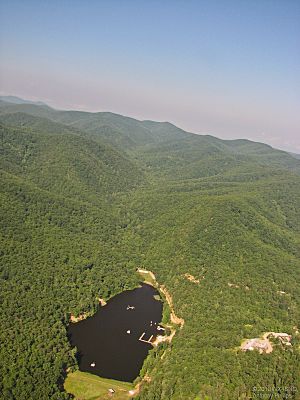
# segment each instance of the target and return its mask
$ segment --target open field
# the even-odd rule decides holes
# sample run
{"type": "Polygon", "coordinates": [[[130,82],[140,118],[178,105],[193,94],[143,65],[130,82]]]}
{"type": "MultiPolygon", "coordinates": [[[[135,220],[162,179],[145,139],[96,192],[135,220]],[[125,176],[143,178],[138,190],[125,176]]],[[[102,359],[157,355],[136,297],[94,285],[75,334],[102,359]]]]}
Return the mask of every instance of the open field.
{"type": "Polygon", "coordinates": [[[64,387],[67,392],[73,394],[77,400],[104,400],[108,399],[121,400],[127,400],[132,397],[128,394],[129,390],[133,389],[133,385],[130,383],[112,380],[99,377],[95,375],[79,371],[75,371],[77,372],[69,373],[65,382],[64,387]],[[112,388],[115,392],[113,395],[109,394],[108,389],[112,388]]]}

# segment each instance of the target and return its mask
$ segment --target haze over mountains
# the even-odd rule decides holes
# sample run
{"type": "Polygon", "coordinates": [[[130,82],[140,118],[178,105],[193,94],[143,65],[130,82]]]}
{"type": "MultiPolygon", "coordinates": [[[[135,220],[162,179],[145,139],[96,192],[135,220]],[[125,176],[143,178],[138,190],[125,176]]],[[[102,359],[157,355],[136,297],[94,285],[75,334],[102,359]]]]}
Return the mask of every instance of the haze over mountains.
{"type": "Polygon", "coordinates": [[[76,349],[72,349],[67,339],[66,330],[71,314],[92,313],[98,308],[99,297],[107,299],[119,292],[138,286],[139,278],[135,271],[141,266],[154,272],[158,281],[172,293],[176,315],[185,319],[185,325],[174,338],[172,345],[163,344],[151,352],[142,369],[141,376],[150,376],[137,398],[141,400],[198,399],[212,400],[252,399],[254,387],[273,387],[277,394],[283,387],[294,388],[289,397],[296,400],[300,389],[299,375],[300,263],[300,159],[267,145],[246,140],[222,140],[211,136],[188,133],[167,122],[141,121],[108,112],[95,113],[57,110],[42,104],[2,97],[0,101],[1,155],[1,249],[0,294],[3,305],[0,310],[0,377],[0,390],[5,399],[71,399],[62,387],[67,368],[76,369],[76,349]],[[292,345],[287,349],[276,341],[273,353],[241,352],[239,347],[243,339],[258,337],[269,331],[286,332],[292,336],[292,345]],[[199,284],[186,279],[186,274],[192,274],[199,284]]]}
{"type": "MultiPolygon", "coordinates": [[[[187,132],[168,122],[143,121],[113,113],[107,112],[100,112],[94,113],[79,111],[69,111],[53,109],[43,102],[26,100],[20,98],[15,96],[0,96],[1,108],[1,113],[25,113],[38,117],[47,118],[51,120],[65,124],[71,127],[74,126],[79,129],[87,130],[89,134],[97,136],[97,134],[113,142],[113,144],[118,145],[118,141],[120,141],[119,145],[126,148],[134,147],[140,143],[145,144],[164,141],[168,139],[182,139],[187,137],[187,132]],[[43,106],[38,108],[31,106],[43,106]],[[19,105],[17,107],[11,105],[19,105]]],[[[237,143],[242,145],[248,142],[252,142],[246,139],[228,140],[223,140],[215,138],[216,142],[232,145],[238,149],[237,143]]],[[[210,135],[197,135],[200,136],[211,137],[210,135]]],[[[269,145],[264,145],[270,147],[269,145]]]]}

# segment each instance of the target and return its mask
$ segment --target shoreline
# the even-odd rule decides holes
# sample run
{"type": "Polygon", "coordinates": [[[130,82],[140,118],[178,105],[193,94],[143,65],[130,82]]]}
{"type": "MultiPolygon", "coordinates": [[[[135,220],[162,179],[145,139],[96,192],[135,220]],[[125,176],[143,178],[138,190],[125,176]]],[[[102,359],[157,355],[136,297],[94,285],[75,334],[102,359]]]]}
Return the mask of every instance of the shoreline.
{"type": "MultiPolygon", "coordinates": [[[[158,289],[163,296],[167,303],[170,309],[170,322],[175,325],[180,325],[179,330],[183,328],[185,322],[184,319],[177,316],[174,310],[173,302],[173,298],[164,285],[160,285],[157,281],[155,276],[153,272],[144,269],[138,268],[137,271],[140,275],[142,275],[146,283],[147,283],[158,289]],[[147,281],[144,275],[147,275],[151,277],[152,281],[147,281]]],[[[177,330],[173,325],[165,324],[165,326],[171,330],[170,334],[165,336],[159,335],[156,338],[151,344],[155,347],[159,344],[165,342],[171,342],[177,330]]]]}

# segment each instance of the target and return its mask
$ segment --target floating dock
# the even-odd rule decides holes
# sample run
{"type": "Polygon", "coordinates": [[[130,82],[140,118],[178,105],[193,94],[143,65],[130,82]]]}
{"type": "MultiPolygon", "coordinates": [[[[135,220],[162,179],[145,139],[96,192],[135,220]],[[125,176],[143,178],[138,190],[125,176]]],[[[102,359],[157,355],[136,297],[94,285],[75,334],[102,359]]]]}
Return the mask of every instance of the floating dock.
{"type": "Polygon", "coordinates": [[[144,333],[140,336],[139,341],[140,341],[151,344],[151,341],[153,337],[153,336],[152,334],[148,340],[143,339],[145,334],[145,332],[142,332],[144,333]]]}

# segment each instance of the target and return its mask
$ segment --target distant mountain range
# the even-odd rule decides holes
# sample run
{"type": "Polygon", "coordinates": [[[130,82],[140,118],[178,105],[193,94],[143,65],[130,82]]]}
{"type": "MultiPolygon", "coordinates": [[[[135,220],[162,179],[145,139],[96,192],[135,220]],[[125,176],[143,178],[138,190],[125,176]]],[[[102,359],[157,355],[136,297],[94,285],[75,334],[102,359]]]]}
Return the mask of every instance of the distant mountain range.
{"type": "Polygon", "coordinates": [[[290,151],[289,155],[290,154],[297,159],[300,159],[300,154],[292,153],[290,151]]]}
{"type": "MultiPolygon", "coordinates": [[[[33,101],[14,96],[0,96],[0,102],[9,103],[17,105],[30,105],[43,106],[44,108],[38,110],[20,107],[19,111],[31,114],[37,116],[41,116],[65,123],[70,124],[76,124],[77,128],[88,129],[89,133],[97,135],[97,132],[100,128],[103,136],[110,137],[112,132],[114,144],[118,143],[124,145],[130,145],[134,132],[138,129],[137,141],[141,141],[141,132],[147,128],[145,133],[148,137],[155,135],[156,130],[158,133],[157,141],[163,132],[164,140],[166,135],[172,135],[173,138],[175,133],[187,133],[182,129],[168,122],[140,121],[131,118],[108,112],[98,112],[92,113],[88,112],[56,110],[50,107],[46,103],[39,101],[33,101]],[[118,133],[118,127],[121,122],[123,134],[118,133]],[[126,138],[119,136],[124,136],[124,127],[127,126],[126,138]],[[135,126],[131,123],[134,121],[136,122],[135,126]],[[127,136],[130,130],[130,138],[127,136]],[[114,117],[113,126],[111,124],[114,117]],[[152,132],[149,136],[149,131],[152,132]]],[[[295,153],[289,152],[295,158],[300,159],[300,155],[295,153]]],[[[2,109],[5,109],[4,104],[2,104],[2,109]]],[[[248,139],[239,139],[245,141],[248,139]]]]}
{"type": "Polygon", "coordinates": [[[0,96],[0,101],[4,101],[9,103],[18,104],[27,104],[42,105],[46,105],[46,104],[40,101],[33,101],[27,100],[14,96],[0,96]]]}

